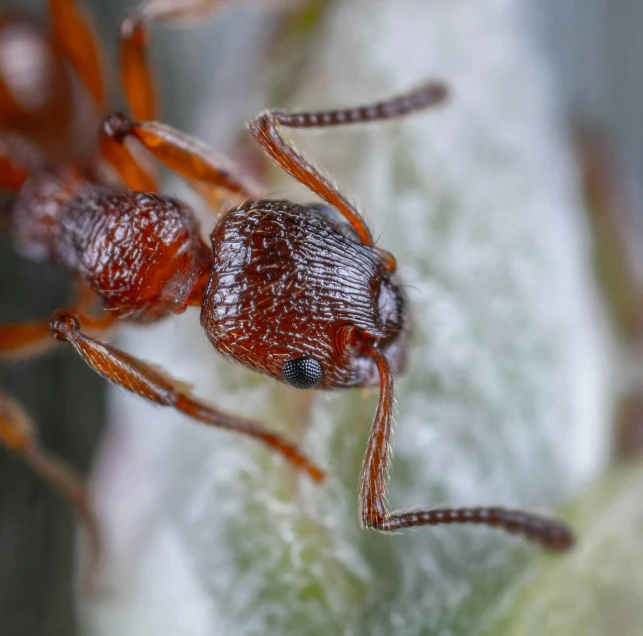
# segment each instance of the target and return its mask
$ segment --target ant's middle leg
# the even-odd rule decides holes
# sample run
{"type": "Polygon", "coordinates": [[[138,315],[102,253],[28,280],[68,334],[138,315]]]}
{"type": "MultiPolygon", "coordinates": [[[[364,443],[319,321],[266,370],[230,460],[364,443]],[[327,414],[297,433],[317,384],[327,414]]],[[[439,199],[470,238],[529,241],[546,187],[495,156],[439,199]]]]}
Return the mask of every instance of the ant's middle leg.
{"type": "Polygon", "coordinates": [[[183,384],[167,375],[156,367],[127,354],[116,348],[91,338],[81,330],[81,324],[77,316],[72,312],[62,310],[55,313],[50,322],[51,331],[55,339],[69,343],[89,366],[109,381],[158,405],[173,408],[202,423],[242,434],[256,439],[282,455],[298,469],[308,473],[313,480],[320,482],[324,477],[324,472],[313,464],[298,448],[256,422],[226,413],[207,403],[193,397],[183,384]]]}

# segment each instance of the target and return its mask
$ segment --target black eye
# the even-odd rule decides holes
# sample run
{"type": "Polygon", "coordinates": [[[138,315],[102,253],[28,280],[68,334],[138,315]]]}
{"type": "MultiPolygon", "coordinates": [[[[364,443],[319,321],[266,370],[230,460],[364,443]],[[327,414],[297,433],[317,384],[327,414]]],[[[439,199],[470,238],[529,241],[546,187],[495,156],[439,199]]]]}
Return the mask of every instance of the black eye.
{"type": "Polygon", "coordinates": [[[283,379],[289,384],[296,388],[303,389],[313,388],[319,384],[323,376],[323,371],[320,363],[311,358],[299,358],[287,362],[283,365],[282,370],[283,379]]]}

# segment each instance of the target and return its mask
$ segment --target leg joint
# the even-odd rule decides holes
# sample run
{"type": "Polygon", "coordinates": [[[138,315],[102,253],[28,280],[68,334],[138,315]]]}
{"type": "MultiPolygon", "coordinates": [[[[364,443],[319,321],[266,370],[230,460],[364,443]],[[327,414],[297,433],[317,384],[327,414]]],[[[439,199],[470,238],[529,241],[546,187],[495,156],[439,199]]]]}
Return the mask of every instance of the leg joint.
{"type": "Polygon", "coordinates": [[[115,139],[117,141],[122,141],[131,131],[132,124],[126,116],[119,112],[115,112],[108,115],[103,119],[102,126],[102,131],[107,137],[115,139]]]}
{"type": "Polygon", "coordinates": [[[70,333],[80,331],[80,324],[76,316],[67,310],[63,309],[55,312],[50,321],[50,329],[53,337],[58,340],[63,341],[68,341],[70,333]]]}

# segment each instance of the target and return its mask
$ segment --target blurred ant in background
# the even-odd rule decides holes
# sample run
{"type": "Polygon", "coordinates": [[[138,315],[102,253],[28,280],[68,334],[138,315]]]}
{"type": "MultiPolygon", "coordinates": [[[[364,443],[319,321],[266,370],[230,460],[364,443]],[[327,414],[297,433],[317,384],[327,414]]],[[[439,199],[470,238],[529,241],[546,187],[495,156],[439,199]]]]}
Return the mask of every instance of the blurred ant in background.
{"type": "MultiPolygon", "coordinates": [[[[1,187],[13,193],[3,218],[20,253],[61,266],[79,283],[78,300],[72,307],[57,310],[49,320],[0,326],[0,355],[16,358],[43,351],[56,340],[68,343],[89,366],[112,383],[162,406],[171,407],[200,422],[256,438],[318,482],[325,476],[297,447],[256,422],[227,413],[191,395],[187,388],[164,372],[99,340],[120,321],[150,323],[184,311],[191,306],[201,307],[201,323],[214,348],[229,359],[300,389],[326,389],[379,386],[380,396],[363,466],[360,490],[361,524],[387,533],[410,526],[471,523],[500,527],[556,550],[568,549],[574,540],[562,523],[525,512],[487,507],[392,513],[386,509],[384,488],[389,459],[394,376],[404,370],[409,339],[409,310],[393,255],[376,246],[370,231],[357,209],[282,136],[282,128],[322,128],[392,119],[442,104],[448,93],[443,83],[430,82],[405,95],[355,108],[309,113],[266,112],[249,124],[250,134],[280,167],[326,202],[309,205],[260,198],[260,188],[198,140],[155,121],[156,109],[153,84],[145,50],[149,29],[155,22],[188,18],[214,10],[210,0],[185,3],[150,0],[124,20],[121,30],[121,78],[134,120],[117,113],[104,118],[99,132],[100,150],[85,158],[75,154],[68,136],[71,94],[57,69],[68,59],[101,114],[106,100],[97,47],[89,21],[75,1],[50,0],[53,35],[32,31],[52,71],[44,78],[53,88],[38,111],[30,114],[19,99],[11,72],[0,75],[0,121],[9,132],[2,157],[1,187]],[[237,202],[220,215],[206,245],[193,212],[178,199],[159,194],[155,179],[130,151],[127,141],[137,142],[162,164],[189,180],[218,215],[222,192],[237,202]],[[55,120],[68,124],[52,132],[49,123],[55,120]],[[108,164],[119,177],[120,183],[105,169],[108,164]]],[[[21,457],[49,483],[69,499],[86,524],[95,561],[100,555],[100,532],[84,485],[67,466],[41,449],[26,411],[8,395],[0,392],[0,442],[21,457]]],[[[18,19],[2,27],[24,45],[26,24],[18,19]]],[[[40,86],[25,81],[21,89],[37,93],[40,86]]],[[[11,68],[14,59],[5,58],[0,69],[11,68]]]]}

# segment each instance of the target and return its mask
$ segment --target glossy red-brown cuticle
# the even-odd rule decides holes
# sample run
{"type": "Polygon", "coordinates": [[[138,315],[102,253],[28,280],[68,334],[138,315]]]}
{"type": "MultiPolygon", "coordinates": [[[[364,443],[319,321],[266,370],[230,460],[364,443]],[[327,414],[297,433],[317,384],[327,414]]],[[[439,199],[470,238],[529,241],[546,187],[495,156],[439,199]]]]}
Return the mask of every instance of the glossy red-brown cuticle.
{"type": "Polygon", "coordinates": [[[116,139],[121,140],[131,132],[131,125],[128,119],[122,114],[117,112],[110,114],[104,118],[102,125],[104,133],[108,136],[116,139]]]}
{"type": "Polygon", "coordinates": [[[81,275],[98,294],[117,312],[144,323],[171,313],[180,313],[186,308],[194,286],[204,273],[210,270],[212,263],[211,251],[200,237],[198,224],[191,211],[176,199],[144,193],[114,192],[107,189],[94,188],[70,200],[60,221],[61,233],[54,250],[55,259],[69,269],[81,275]]]}
{"type": "Polygon", "coordinates": [[[404,311],[392,312],[393,320],[383,320],[377,303],[383,285],[391,287],[391,298],[404,299],[401,287],[387,276],[387,263],[377,250],[351,239],[316,211],[284,201],[250,202],[230,211],[223,217],[211,237],[215,259],[211,281],[203,304],[201,321],[212,343],[221,353],[240,363],[281,380],[281,367],[289,360],[299,358],[315,358],[322,366],[325,375],[319,388],[331,389],[370,384],[373,380],[373,366],[370,356],[357,365],[354,352],[337,346],[345,344],[335,336],[338,329],[347,325],[354,327],[353,338],[359,341],[359,332],[370,334],[384,351],[405,330],[404,311]]]}
{"type": "Polygon", "coordinates": [[[80,329],[80,324],[77,318],[69,313],[65,310],[58,310],[52,317],[50,321],[50,326],[53,337],[61,341],[67,341],[69,334],[80,329]]]}
{"type": "MultiPolygon", "coordinates": [[[[6,152],[0,164],[0,186],[14,192],[7,219],[17,247],[26,254],[61,265],[85,289],[95,293],[107,311],[100,319],[83,312],[81,302],[55,313],[50,321],[0,327],[0,353],[26,351],[54,339],[67,342],[92,369],[118,386],[160,406],[172,408],[203,424],[246,435],[264,444],[318,482],[325,474],[295,445],[251,419],[231,415],[193,396],[189,388],[163,371],[93,337],[107,332],[118,318],[132,322],[149,322],[183,312],[190,305],[201,306],[201,322],[214,348],[233,361],[296,387],[330,389],[379,385],[380,395],[363,465],[360,486],[360,519],[363,526],[388,533],[408,527],[447,524],[481,524],[519,534],[552,550],[569,549],[574,539],[565,524],[522,511],[499,508],[450,508],[412,512],[387,510],[385,488],[390,460],[394,377],[405,368],[410,336],[410,313],[393,255],[374,244],[372,232],[357,208],[287,141],[282,128],[326,127],[391,119],[441,104],[448,94],[444,84],[432,81],[413,91],[380,102],[334,111],[302,113],[265,112],[249,125],[250,132],[269,157],[323,201],[309,205],[262,199],[255,184],[197,139],[153,120],[157,109],[154,85],[145,47],[152,23],[193,16],[219,5],[206,0],[185,4],[173,0],[145,3],[122,23],[121,75],[133,120],[118,112],[105,118],[99,134],[102,157],[123,181],[119,187],[99,170],[99,158],[55,162],[44,149],[38,161],[28,160],[21,144],[0,145],[6,152]],[[154,158],[195,186],[211,208],[219,214],[222,191],[238,204],[221,214],[207,246],[192,210],[177,199],[157,194],[157,183],[127,146],[140,143],[154,158]]],[[[51,2],[57,43],[101,110],[104,90],[91,25],[83,19],[75,2],[51,2]]],[[[50,482],[64,492],[76,489],[72,500],[96,541],[98,527],[87,505],[86,491],[73,475],[57,468],[45,471],[50,482]]],[[[7,446],[19,431],[19,416],[1,421],[0,440],[7,446]]],[[[2,98],[8,78],[0,76],[0,107],[10,103],[2,98]]],[[[31,458],[34,466],[54,466],[38,455],[31,458]]],[[[8,111],[0,108],[0,124],[8,111]]]]}

